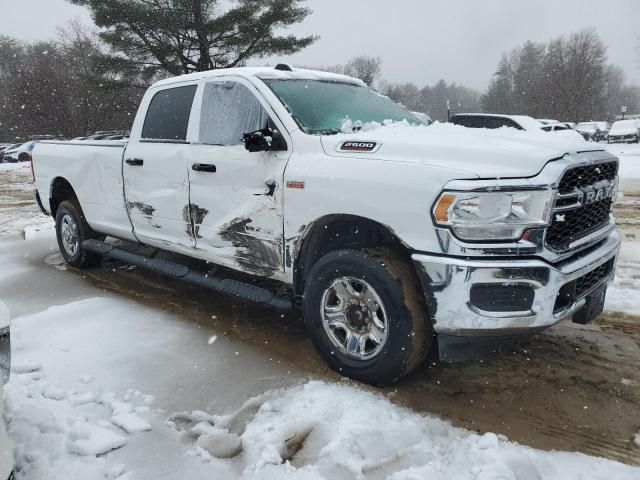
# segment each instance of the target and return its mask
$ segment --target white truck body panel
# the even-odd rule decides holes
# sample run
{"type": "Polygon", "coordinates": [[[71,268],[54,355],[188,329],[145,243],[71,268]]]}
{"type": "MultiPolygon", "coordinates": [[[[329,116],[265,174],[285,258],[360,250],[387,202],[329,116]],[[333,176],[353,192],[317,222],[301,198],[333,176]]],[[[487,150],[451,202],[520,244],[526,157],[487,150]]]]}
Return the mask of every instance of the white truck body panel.
{"type": "Polygon", "coordinates": [[[34,160],[34,172],[36,172],[36,188],[42,195],[44,208],[49,210],[48,201],[54,181],[59,177],[65,178],[74,188],[89,224],[97,231],[126,240],[135,240],[125,206],[123,194],[122,160],[126,142],[122,141],[96,141],[94,142],[48,142],[44,144],[37,144],[36,148],[39,152],[46,151],[46,161],[34,160]]]}

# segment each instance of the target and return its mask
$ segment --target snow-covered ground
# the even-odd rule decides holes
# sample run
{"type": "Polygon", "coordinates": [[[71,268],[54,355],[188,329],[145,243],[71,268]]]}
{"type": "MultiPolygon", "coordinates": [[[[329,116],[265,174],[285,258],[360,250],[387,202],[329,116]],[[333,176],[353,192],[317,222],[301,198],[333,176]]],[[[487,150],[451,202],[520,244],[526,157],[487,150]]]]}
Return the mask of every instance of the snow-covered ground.
{"type": "Polygon", "coordinates": [[[616,276],[614,281],[608,289],[605,306],[605,310],[620,312],[640,316],[640,285],[640,239],[634,237],[623,239],[623,243],[616,267],[616,276]]]}
{"type": "MultiPolygon", "coordinates": [[[[15,204],[0,209],[0,297],[13,311],[13,372],[5,391],[6,419],[15,447],[18,479],[211,479],[333,479],[388,478],[393,480],[442,479],[640,479],[640,469],[611,461],[570,452],[545,452],[510,442],[507,438],[490,433],[482,435],[455,427],[441,419],[402,408],[373,390],[348,382],[333,382],[301,372],[284,357],[266,355],[250,344],[230,339],[210,324],[196,324],[179,315],[100,290],[80,276],[64,270],[49,219],[39,215],[37,207],[15,204]],[[29,230],[23,235],[24,225],[39,225],[29,230]]],[[[611,289],[607,307],[632,312],[640,311],[636,280],[640,256],[637,240],[625,240],[616,283],[611,289]]],[[[0,165],[0,191],[11,190],[11,198],[30,192],[30,172],[0,165]]],[[[622,171],[636,172],[633,155],[623,156],[622,171]]]]}
{"type": "Polygon", "coordinates": [[[625,186],[634,183],[640,183],[640,144],[613,144],[609,145],[601,144],[609,151],[620,158],[620,166],[619,173],[623,190],[625,186]]]}
{"type": "Polygon", "coordinates": [[[612,144],[605,147],[620,158],[619,174],[623,198],[619,206],[620,214],[618,219],[623,242],[622,249],[617,262],[616,279],[607,292],[606,309],[640,316],[640,297],[637,293],[640,289],[640,197],[640,144],[612,144]],[[629,210],[632,212],[632,218],[622,214],[629,210]]]}
{"type": "MultiPolygon", "coordinates": [[[[233,388],[234,378],[216,376],[216,366],[199,357],[197,349],[184,350],[184,336],[195,340],[198,334],[176,317],[114,297],[98,295],[14,319],[14,369],[6,393],[6,414],[10,436],[15,440],[19,479],[181,478],[332,479],[380,478],[403,479],[523,479],[637,479],[640,469],[575,453],[545,452],[518,445],[492,433],[480,435],[454,427],[444,421],[396,406],[385,398],[350,385],[298,379],[289,387],[266,391],[231,409],[216,404],[215,398],[203,398],[184,388],[184,377],[196,371],[217,390],[233,388]]],[[[242,356],[229,350],[227,361],[238,361],[238,375],[245,375],[242,356]]],[[[208,335],[200,335],[200,348],[227,349],[217,341],[208,347],[208,335]]]]}
{"type": "Polygon", "coordinates": [[[0,163],[0,238],[20,232],[27,228],[28,233],[44,228],[53,228],[53,220],[40,214],[39,210],[34,200],[32,177],[29,163],[0,163]]]}

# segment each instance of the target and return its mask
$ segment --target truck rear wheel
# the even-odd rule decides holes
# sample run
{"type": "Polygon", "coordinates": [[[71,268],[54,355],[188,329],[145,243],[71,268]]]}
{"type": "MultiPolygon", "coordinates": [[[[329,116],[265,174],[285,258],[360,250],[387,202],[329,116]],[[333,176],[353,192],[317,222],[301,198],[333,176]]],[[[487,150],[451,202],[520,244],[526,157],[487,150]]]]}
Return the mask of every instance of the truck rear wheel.
{"type": "Polygon", "coordinates": [[[62,201],[57,209],[56,216],[56,231],[57,239],[60,251],[66,262],[71,265],[78,268],[88,268],[96,265],[100,263],[101,259],[100,255],[83,249],[81,245],[84,240],[95,238],[102,238],[93,231],[87,223],[80,207],[76,201],[62,201]]]}
{"type": "Polygon", "coordinates": [[[319,260],[311,271],[306,283],[303,302],[303,313],[315,347],[330,367],[345,376],[368,383],[382,385],[390,383],[409,373],[425,359],[433,344],[432,323],[415,272],[408,261],[388,249],[376,249],[367,251],[343,250],[331,252],[319,260]]]}

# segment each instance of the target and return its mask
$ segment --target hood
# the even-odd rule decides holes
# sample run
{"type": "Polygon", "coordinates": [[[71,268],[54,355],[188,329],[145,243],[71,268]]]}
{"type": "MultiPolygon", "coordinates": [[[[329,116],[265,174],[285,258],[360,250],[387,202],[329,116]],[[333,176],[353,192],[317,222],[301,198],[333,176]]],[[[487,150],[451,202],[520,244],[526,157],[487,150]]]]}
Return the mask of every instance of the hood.
{"type": "Polygon", "coordinates": [[[633,125],[629,125],[625,126],[613,127],[612,128],[609,132],[610,137],[611,136],[624,135],[633,135],[638,134],[638,127],[633,125]]]}
{"type": "Polygon", "coordinates": [[[604,150],[586,143],[583,139],[543,132],[531,132],[519,131],[511,128],[489,129],[475,129],[449,124],[434,124],[430,126],[412,126],[400,123],[383,126],[366,124],[359,132],[325,136],[321,139],[326,155],[377,159],[388,161],[407,162],[458,170],[473,174],[481,178],[527,177],[535,175],[551,160],[557,159],[567,154],[585,151],[604,150]],[[375,144],[369,152],[344,151],[341,147],[344,142],[375,144]]]}

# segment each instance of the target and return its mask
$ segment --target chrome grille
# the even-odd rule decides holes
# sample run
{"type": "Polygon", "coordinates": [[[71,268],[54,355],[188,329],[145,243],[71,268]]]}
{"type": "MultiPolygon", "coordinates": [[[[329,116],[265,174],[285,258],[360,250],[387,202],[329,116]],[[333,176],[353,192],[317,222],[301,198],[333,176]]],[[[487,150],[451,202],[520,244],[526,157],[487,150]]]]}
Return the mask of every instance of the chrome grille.
{"type": "Polygon", "coordinates": [[[589,193],[602,188],[613,188],[617,179],[618,161],[609,162],[580,166],[566,171],[560,182],[554,208],[552,222],[546,233],[546,243],[549,248],[555,251],[566,250],[571,243],[584,237],[606,226],[609,222],[613,199],[608,196],[601,198],[591,198],[589,204],[583,200],[588,197],[589,193]]]}

